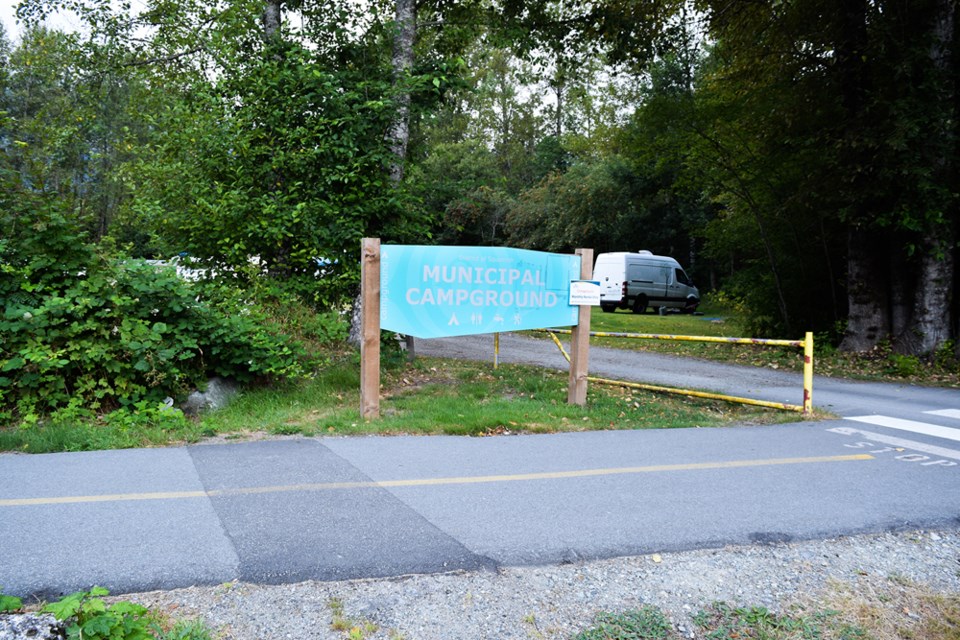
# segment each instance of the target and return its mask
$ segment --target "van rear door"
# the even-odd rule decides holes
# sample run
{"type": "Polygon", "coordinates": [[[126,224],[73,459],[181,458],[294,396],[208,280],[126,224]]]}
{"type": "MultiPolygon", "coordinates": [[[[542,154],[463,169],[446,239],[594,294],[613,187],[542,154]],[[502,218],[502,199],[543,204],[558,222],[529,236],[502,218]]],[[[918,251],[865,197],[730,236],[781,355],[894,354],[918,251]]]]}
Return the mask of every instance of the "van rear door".
{"type": "Polygon", "coordinates": [[[622,298],[624,277],[624,262],[622,256],[618,256],[606,254],[601,254],[598,258],[593,275],[593,279],[600,282],[601,294],[601,302],[619,304],[622,298]]]}

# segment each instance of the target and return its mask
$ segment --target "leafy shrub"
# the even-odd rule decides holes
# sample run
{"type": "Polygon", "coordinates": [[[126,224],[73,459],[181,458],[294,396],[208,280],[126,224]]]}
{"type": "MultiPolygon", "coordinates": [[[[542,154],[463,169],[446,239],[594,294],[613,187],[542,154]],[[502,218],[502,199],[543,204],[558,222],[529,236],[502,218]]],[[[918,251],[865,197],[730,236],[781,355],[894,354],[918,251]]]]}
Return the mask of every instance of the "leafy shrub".
{"type": "Polygon", "coordinates": [[[286,336],[259,306],[238,289],[211,281],[189,282],[177,276],[175,269],[126,258],[107,244],[89,245],[74,224],[56,210],[33,211],[32,224],[25,224],[26,215],[0,212],[0,226],[13,231],[0,246],[0,300],[4,300],[0,322],[0,421],[27,420],[67,407],[88,409],[100,413],[147,402],[154,406],[168,396],[177,398],[213,374],[245,382],[260,378],[302,377],[311,363],[302,345],[286,336]]]}
{"type": "Polygon", "coordinates": [[[3,594],[0,590],[0,613],[15,612],[22,608],[22,600],[16,597],[3,594]]]}
{"type": "Polygon", "coordinates": [[[66,637],[70,640],[210,640],[211,634],[205,625],[196,621],[179,620],[168,630],[164,630],[157,616],[144,606],[122,600],[109,606],[102,598],[110,593],[102,587],[94,587],[89,591],[73,593],[54,603],[49,604],[41,611],[53,614],[56,619],[66,624],[66,637]]]}
{"type": "Polygon", "coordinates": [[[911,355],[906,355],[891,353],[888,357],[888,365],[887,372],[893,375],[904,377],[909,377],[915,375],[920,371],[922,364],[919,357],[911,355]]]}
{"type": "Polygon", "coordinates": [[[149,633],[148,609],[134,603],[122,602],[109,606],[100,598],[109,594],[107,590],[99,587],[95,587],[88,592],[79,592],[67,596],[58,602],[47,605],[42,611],[53,614],[60,621],[67,622],[67,639],[104,640],[153,640],[154,636],[149,633]]]}

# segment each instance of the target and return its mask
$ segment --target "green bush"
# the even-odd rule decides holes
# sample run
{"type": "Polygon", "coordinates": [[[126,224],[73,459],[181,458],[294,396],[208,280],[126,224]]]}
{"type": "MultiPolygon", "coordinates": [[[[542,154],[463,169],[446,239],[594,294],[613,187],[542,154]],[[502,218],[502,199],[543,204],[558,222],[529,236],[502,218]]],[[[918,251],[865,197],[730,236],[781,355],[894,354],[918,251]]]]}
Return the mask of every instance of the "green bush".
{"type": "Polygon", "coordinates": [[[911,355],[904,355],[895,353],[891,353],[888,357],[888,362],[887,371],[889,374],[901,377],[910,377],[916,375],[921,369],[923,365],[919,357],[911,355]]]}
{"type": "Polygon", "coordinates": [[[168,631],[164,629],[160,619],[147,608],[134,603],[123,601],[108,605],[102,598],[110,593],[102,587],[94,587],[89,591],[73,593],[54,603],[46,605],[41,611],[51,614],[66,625],[66,636],[68,640],[210,640],[211,634],[204,623],[186,620],[176,621],[168,631]]]}
{"type": "Polygon", "coordinates": [[[89,245],[73,223],[57,210],[38,210],[30,215],[0,212],[0,227],[13,231],[0,244],[0,299],[3,305],[0,320],[0,422],[24,422],[67,407],[87,409],[101,414],[146,402],[154,406],[167,397],[179,398],[213,374],[245,382],[260,378],[302,377],[312,364],[302,345],[282,332],[271,320],[269,314],[237,288],[210,281],[191,282],[179,277],[174,269],[127,258],[107,244],[89,245]]]}

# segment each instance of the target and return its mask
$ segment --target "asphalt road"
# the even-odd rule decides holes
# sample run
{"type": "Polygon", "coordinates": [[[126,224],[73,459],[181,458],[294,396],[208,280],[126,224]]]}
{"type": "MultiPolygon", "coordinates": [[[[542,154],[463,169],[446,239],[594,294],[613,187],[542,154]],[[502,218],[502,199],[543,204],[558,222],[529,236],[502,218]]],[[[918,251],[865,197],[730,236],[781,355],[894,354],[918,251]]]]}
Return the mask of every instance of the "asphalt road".
{"type": "MultiPolygon", "coordinates": [[[[118,593],[241,580],[268,583],[374,577],[549,563],[736,544],[763,543],[909,528],[958,528],[960,517],[960,391],[816,380],[813,400],[844,419],[757,427],[578,433],[483,438],[433,437],[302,438],[157,449],[35,455],[0,454],[0,586],[9,594],[52,596],[100,584],[118,593]]],[[[674,385],[681,374],[692,386],[796,403],[800,390],[794,375],[593,349],[591,371],[674,385]]],[[[508,339],[502,345],[505,362],[541,342],[508,339]]],[[[421,354],[442,347],[420,342],[421,354]]],[[[455,340],[464,350],[470,339],[455,340]]]]}

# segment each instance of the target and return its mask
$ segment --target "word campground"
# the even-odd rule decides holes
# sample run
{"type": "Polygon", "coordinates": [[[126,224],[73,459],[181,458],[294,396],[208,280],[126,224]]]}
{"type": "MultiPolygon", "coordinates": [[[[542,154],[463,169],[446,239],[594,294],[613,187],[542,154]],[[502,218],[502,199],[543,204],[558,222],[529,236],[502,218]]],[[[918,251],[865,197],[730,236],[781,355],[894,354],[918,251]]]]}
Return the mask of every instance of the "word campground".
{"type": "Polygon", "coordinates": [[[421,288],[415,287],[408,288],[405,295],[406,302],[411,305],[459,305],[514,307],[552,307],[558,304],[558,296],[554,291],[543,291],[544,281],[541,270],[505,268],[491,268],[460,266],[423,265],[423,283],[451,284],[498,285],[518,288],[526,286],[537,288],[529,291],[508,289],[503,290],[430,287],[421,288]]]}

